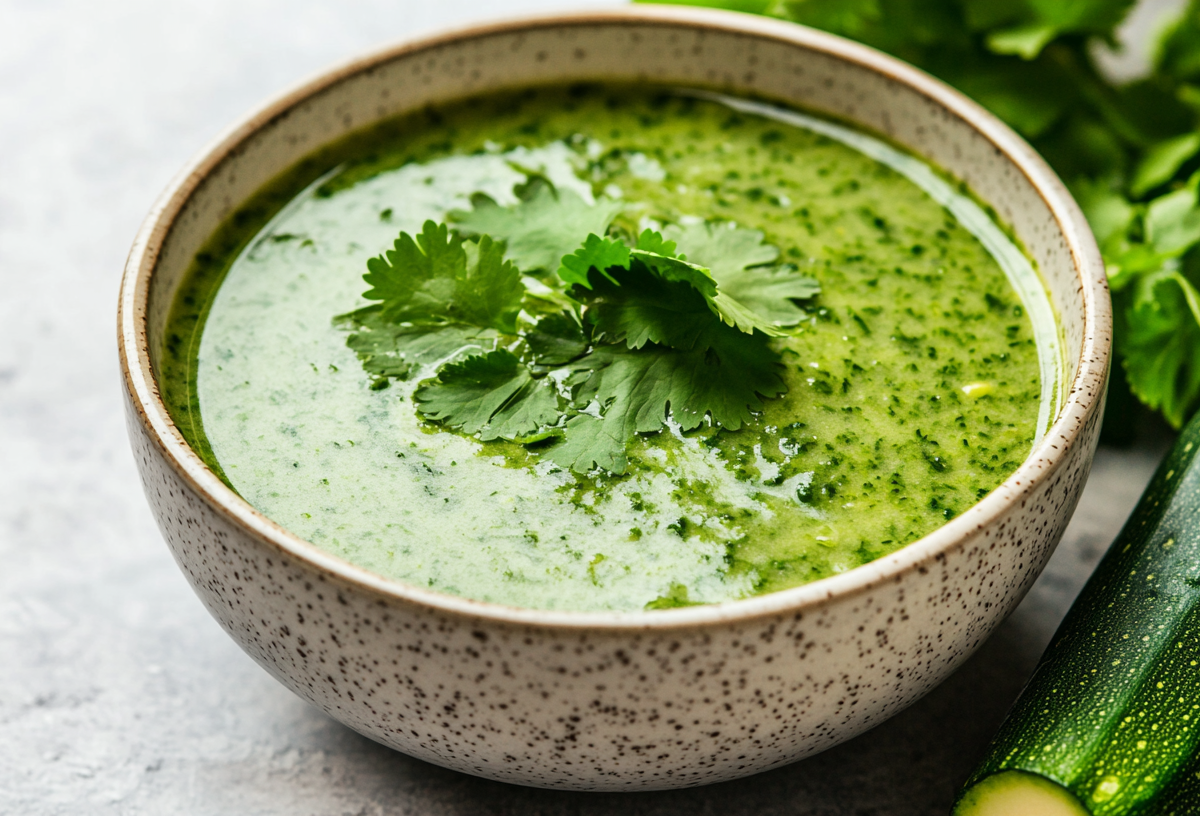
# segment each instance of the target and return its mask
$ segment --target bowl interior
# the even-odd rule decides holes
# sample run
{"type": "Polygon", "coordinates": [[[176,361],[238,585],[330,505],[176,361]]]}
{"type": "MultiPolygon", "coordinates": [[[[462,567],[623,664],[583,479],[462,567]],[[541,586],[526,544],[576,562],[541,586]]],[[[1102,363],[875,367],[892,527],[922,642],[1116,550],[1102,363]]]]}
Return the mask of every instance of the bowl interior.
{"type": "MultiPolygon", "coordinates": [[[[483,27],[385,50],[340,67],[288,93],[227,132],[180,176],[155,208],[133,254],[132,319],[138,326],[135,355],[153,385],[171,302],[195,254],[223,220],[258,189],[318,147],[377,121],[455,99],[533,84],[599,80],[675,84],[776,101],[855,123],[917,154],[958,179],[991,207],[1029,254],[1043,279],[1060,323],[1063,387],[1071,392],[1054,426],[1029,459],[1055,457],[1053,441],[1070,440],[1085,416],[1097,411],[1107,367],[1108,305],[1102,266],[1081,214],[1055,176],[1019,138],[976,105],[919,72],[871,50],[801,27],[729,13],[647,8],[606,13],[579,14],[483,27]]],[[[143,406],[171,455],[192,473],[204,468],[171,424],[157,394],[143,406]]],[[[974,526],[979,520],[951,522],[938,533],[943,544],[974,526]]],[[[1009,481],[1030,479],[1019,470],[1009,481]]]]}

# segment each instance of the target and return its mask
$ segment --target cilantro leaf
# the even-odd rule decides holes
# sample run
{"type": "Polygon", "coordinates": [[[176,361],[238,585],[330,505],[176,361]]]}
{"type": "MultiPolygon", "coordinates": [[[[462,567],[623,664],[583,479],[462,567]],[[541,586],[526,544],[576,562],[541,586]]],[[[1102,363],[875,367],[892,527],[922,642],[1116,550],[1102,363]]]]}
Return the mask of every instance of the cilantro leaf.
{"type": "Polygon", "coordinates": [[[779,374],[779,356],[767,344],[767,338],[721,326],[705,349],[680,350],[652,344],[635,350],[603,345],[578,363],[578,367],[592,373],[577,389],[572,400],[578,411],[594,404],[601,414],[582,413],[570,419],[563,428],[563,440],[544,454],[561,466],[584,474],[598,467],[620,475],[628,468],[626,446],[636,435],[662,431],[669,413],[684,431],[699,427],[706,415],[722,427],[735,430],[752,421],[754,413],[762,409],[762,399],[778,396],[786,389],[779,374]]]}
{"type": "Polygon", "coordinates": [[[594,234],[589,234],[583,245],[572,254],[563,257],[559,271],[560,278],[569,285],[576,284],[591,289],[588,272],[593,269],[612,279],[608,272],[612,268],[630,268],[630,257],[635,257],[658,272],[659,276],[665,280],[686,282],[710,297],[716,293],[716,287],[707,269],[688,262],[675,254],[675,242],[666,241],[660,233],[647,229],[638,238],[636,246],[632,251],[622,240],[602,238],[594,234]]]}
{"type": "Polygon", "coordinates": [[[636,259],[665,281],[685,283],[710,301],[717,295],[717,286],[708,269],[674,256],[638,248],[630,251],[630,257],[636,259]]]}
{"type": "Polygon", "coordinates": [[[1060,33],[1072,32],[1103,33],[1110,31],[1121,23],[1135,4],[1136,0],[1024,0],[1024,4],[1028,7],[1030,15],[1036,22],[1053,27],[1060,33]]]}
{"type": "MultiPolygon", "coordinates": [[[[636,248],[630,250],[620,241],[591,235],[575,253],[563,257],[558,275],[568,284],[580,287],[575,293],[577,299],[594,301],[601,316],[599,325],[606,325],[613,340],[618,341],[630,334],[630,330],[645,322],[644,332],[635,332],[631,347],[638,348],[650,341],[678,345],[691,341],[663,339],[676,336],[692,337],[691,331],[701,318],[694,308],[696,301],[682,288],[673,288],[668,284],[684,284],[700,295],[712,313],[725,323],[747,333],[758,331],[769,336],[781,336],[773,323],[719,288],[710,270],[676,254],[676,244],[657,232],[647,229],[639,236],[636,248]],[[669,322],[685,314],[692,316],[691,323],[672,328],[669,322]],[[604,290],[604,296],[583,291],[598,285],[604,290]],[[671,303],[674,297],[684,298],[682,303],[671,303]],[[621,270],[633,273],[617,277],[621,270]],[[629,287],[645,289],[639,294],[629,287]],[[624,287],[625,291],[618,292],[615,287],[624,287]]],[[[769,246],[774,258],[779,251],[769,246]]]]}
{"type": "Polygon", "coordinates": [[[785,335],[781,330],[768,319],[726,292],[720,291],[711,301],[715,309],[725,323],[745,333],[756,331],[770,337],[777,337],[785,335]]]}
{"type": "Polygon", "coordinates": [[[764,242],[764,236],[761,231],[736,227],[732,224],[718,225],[706,222],[683,226],[670,225],[664,229],[664,236],[671,238],[678,250],[694,263],[708,267],[720,286],[725,275],[747,268],[772,263],[779,258],[779,249],[764,242]]]}
{"type": "Polygon", "coordinates": [[[631,257],[641,261],[664,280],[686,282],[705,298],[710,308],[724,323],[745,333],[760,332],[768,336],[782,336],[781,332],[769,321],[739,301],[729,293],[721,290],[709,269],[675,254],[677,247],[675,242],[666,240],[659,234],[647,229],[639,238],[637,249],[631,251],[631,257]]]}
{"type": "Polygon", "coordinates": [[[1141,278],[1134,285],[1132,302],[1125,313],[1126,331],[1121,334],[1125,370],[1132,392],[1151,409],[1160,410],[1173,427],[1179,429],[1200,401],[1200,293],[1177,271],[1160,271],[1141,278]]]}
{"type": "Polygon", "coordinates": [[[521,310],[525,316],[535,320],[545,316],[558,314],[576,309],[578,305],[560,289],[556,287],[552,288],[542,281],[530,276],[526,276],[522,280],[526,289],[521,310]]]}
{"type": "Polygon", "coordinates": [[[792,300],[806,300],[820,294],[820,285],[815,279],[801,275],[793,265],[744,269],[727,275],[720,284],[722,291],[754,312],[777,326],[784,327],[794,326],[806,317],[806,312],[795,304],[792,300]]]}
{"type": "Polygon", "coordinates": [[[1144,220],[1145,241],[1152,246],[1159,255],[1165,258],[1177,257],[1185,251],[1200,242],[1200,208],[1197,201],[1197,187],[1195,181],[1188,186],[1157,198],[1148,205],[1144,220]]]}
{"type": "Polygon", "coordinates": [[[721,306],[727,311],[742,307],[777,326],[792,326],[804,319],[805,313],[793,303],[791,299],[807,299],[819,294],[820,286],[814,279],[799,275],[794,267],[758,268],[778,260],[778,248],[765,243],[761,231],[704,223],[682,227],[668,227],[666,232],[691,261],[708,267],[723,297],[721,306]]]}
{"type": "Polygon", "coordinates": [[[467,264],[461,241],[452,236],[445,226],[427,220],[422,231],[416,238],[402,231],[394,243],[394,249],[386,251],[385,255],[369,259],[364,279],[371,287],[364,295],[365,299],[383,301],[382,317],[387,321],[400,322],[411,318],[442,317],[446,310],[446,305],[453,296],[454,280],[459,270],[467,264]]]}
{"type": "Polygon", "coordinates": [[[1076,33],[1102,33],[1111,30],[1119,24],[1134,4],[1134,0],[1024,0],[1024,3],[1010,3],[1025,20],[1021,25],[992,31],[986,38],[987,46],[996,53],[1017,55],[1027,60],[1035,59],[1049,43],[1063,34],[1076,33]]]}
{"type": "Polygon", "coordinates": [[[589,344],[581,326],[571,313],[559,313],[545,317],[524,333],[524,338],[531,351],[535,364],[543,366],[555,366],[564,365],[580,357],[588,351],[589,344]]]}
{"type": "Polygon", "coordinates": [[[520,311],[525,292],[518,268],[512,263],[505,260],[505,245],[492,240],[490,236],[482,235],[476,244],[468,242],[464,245],[469,262],[456,275],[454,295],[447,314],[453,320],[475,326],[490,327],[506,334],[515,334],[517,313],[520,311]]]}
{"type": "Polygon", "coordinates": [[[1075,189],[1108,266],[1109,285],[1114,293],[1120,293],[1140,276],[1174,268],[1200,245],[1200,203],[1197,198],[1200,185],[1200,174],[1195,174],[1186,185],[1143,204],[1130,204],[1126,199],[1098,184],[1077,184],[1075,189]]]}
{"type": "Polygon", "coordinates": [[[602,274],[593,267],[587,291],[576,291],[577,296],[586,302],[585,320],[593,327],[593,337],[600,342],[625,343],[630,349],[639,349],[650,342],[687,350],[692,349],[703,334],[721,325],[710,305],[710,300],[688,282],[668,280],[638,258],[630,260],[627,268],[612,267],[602,274]]]}
{"type": "MultiPolygon", "coordinates": [[[[1200,243],[1200,204],[1197,200],[1197,188],[1200,184],[1199,174],[1182,188],[1163,195],[1144,205],[1130,206],[1131,215],[1123,229],[1097,219],[1099,235],[1109,234],[1102,244],[1110,285],[1114,292],[1122,291],[1139,276],[1172,269],[1200,243]]],[[[1121,218],[1120,208],[1110,200],[1102,207],[1098,206],[1101,200],[1094,199],[1085,201],[1090,215],[1121,218]]]]}
{"type": "Polygon", "coordinates": [[[1032,23],[1012,28],[992,32],[985,38],[989,49],[998,54],[1007,54],[1016,55],[1028,60],[1036,58],[1048,43],[1052,41],[1060,32],[1059,28],[1053,25],[1044,23],[1032,23]]]}
{"type": "Polygon", "coordinates": [[[388,322],[457,323],[492,329],[508,334],[515,333],[515,322],[525,290],[516,266],[504,260],[504,247],[487,236],[482,236],[477,244],[467,244],[444,225],[426,221],[422,233],[414,237],[403,231],[384,256],[370,258],[364,280],[373,287],[363,294],[366,299],[381,301],[381,318],[388,322]]]}
{"type": "Polygon", "coordinates": [[[627,444],[632,435],[626,436],[624,423],[617,421],[618,408],[612,421],[588,414],[579,414],[568,420],[563,429],[563,439],[544,454],[548,459],[563,468],[585,475],[598,467],[615,475],[623,475],[628,467],[627,444]]]}
{"type": "Polygon", "coordinates": [[[1130,193],[1135,197],[1139,197],[1171,180],[1182,166],[1200,151],[1200,133],[1191,132],[1166,140],[1155,145],[1148,150],[1137,166],[1130,184],[1130,193]]]}
{"type": "Polygon", "coordinates": [[[785,393],[786,387],[780,375],[781,358],[768,344],[768,338],[759,334],[752,335],[722,328],[711,335],[706,349],[696,348],[689,352],[672,355],[676,377],[669,397],[673,418],[685,431],[701,426],[707,414],[720,427],[730,430],[737,430],[753,421],[754,414],[763,410],[762,398],[773,398],[785,393]]]}
{"type": "Polygon", "coordinates": [[[499,335],[494,329],[454,325],[396,324],[383,319],[380,307],[376,305],[342,316],[334,321],[337,326],[356,330],[347,338],[347,345],[356,353],[366,372],[377,378],[375,387],[384,387],[388,378],[403,380],[408,378],[413,369],[441,361],[451,360],[467,354],[485,352],[494,348],[499,335]]]}
{"type": "Polygon", "coordinates": [[[1127,234],[1136,215],[1136,210],[1126,197],[1112,189],[1110,185],[1085,179],[1073,185],[1072,193],[1082,208],[1096,238],[1102,249],[1108,246],[1114,239],[1119,240],[1127,234]]]}
{"type": "Polygon", "coordinates": [[[647,227],[638,237],[636,249],[660,256],[675,257],[684,257],[677,254],[677,244],[673,241],[667,240],[664,235],[647,227]]]}
{"type": "Polygon", "coordinates": [[[630,260],[630,250],[621,240],[602,238],[591,232],[582,245],[572,253],[562,257],[558,275],[568,285],[579,285],[590,289],[589,271],[594,269],[606,275],[610,267],[628,267],[630,260]]]}
{"type": "Polygon", "coordinates": [[[335,325],[352,331],[346,343],[357,354],[366,372],[375,378],[372,388],[386,387],[388,378],[407,379],[413,368],[493,349],[500,334],[514,335],[525,289],[515,265],[504,261],[504,246],[483,235],[478,242],[466,242],[443,226],[428,220],[416,238],[403,231],[386,255],[370,259],[364,280],[372,286],[363,297],[381,302],[335,318],[335,325]]]}
{"type": "Polygon", "coordinates": [[[581,236],[592,234],[604,235],[613,219],[625,205],[621,202],[601,197],[591,206],[572,190],[555,188],[544,181],[536,180],[528,186],[525,198],[513,206],[502,207],[486,196],[476,197],[472,211],[452,211],[448,216],[464,234],[491,236],[507,242],[507,256],[523,271],[544,270],[552,273],[558,269],[561,258],[579,246],[581,236]]]}
{"type": "Polygon", "coordinates": [[[560,415],[557,397],[548,378],[535,379],[515,355],[502,349],[445,366],[439,373],[437,379],[419,387],[413,395],[426,419],[460,429],[468,434],[479,434],[482,442],[500,438],[513,439],[529,434],[557,421],[560,415]]]}
{"type": "MultiPolygon", "coordinates": [[[[1032,62],[1013,57],[985,56],[976,53],[968,55],[946,55],[946,63],[938,73],[1006,121],[1026,138],[1035,139],[1054,132],[1054,126],[1062,121],[1072,109],[1074,100],[1063,91],[1069,79],[1059,67],[1042,65],[1046,56],[1032,62]],[[957,56],[961,64],[950,64],[957,56]]],[[[941,59],[933,58],[933,62],[940,63],[941,59]]]]}
{"type": "Polygon", "coordinates": [[[1189,82],[1200,79],[1200,5],[1192,1],[1183,14],[1164,30],[1157,54],[1156,67],[1159,73],[1183,82],[1189,82]]]}

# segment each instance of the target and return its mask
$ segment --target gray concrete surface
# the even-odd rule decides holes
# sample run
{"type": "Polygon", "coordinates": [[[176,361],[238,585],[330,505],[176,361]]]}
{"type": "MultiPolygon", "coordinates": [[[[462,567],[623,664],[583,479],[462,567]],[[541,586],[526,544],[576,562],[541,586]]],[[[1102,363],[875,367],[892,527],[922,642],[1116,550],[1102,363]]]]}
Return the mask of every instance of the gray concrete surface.
{"type": "Polygon", "coordinates": [[[384,749],[333,722],[286,691],[244,656],[205,613],[163,547],[138,485],[120,414],[114,328],[116,292],[124,254],[150,202],[184,160],[236,116],[296,79],[372,44],[454,23],[515,12],[570,6],[568,0],[317,1],[313,0],[0,0],[0,814],[393,814],[534,816],[807,814],[834,816],[944,815],[954,792],[1026,677],[1071,599],[1131,508],[1161,451],[1153,446],[1102,452],[1078,513],[1054,560],[1021,608],[963,669],[919,704],[870,733],[819,757],[751,779],[692,791],[638,795],[562,794],[504,786],[448,772],[384,749]]]}

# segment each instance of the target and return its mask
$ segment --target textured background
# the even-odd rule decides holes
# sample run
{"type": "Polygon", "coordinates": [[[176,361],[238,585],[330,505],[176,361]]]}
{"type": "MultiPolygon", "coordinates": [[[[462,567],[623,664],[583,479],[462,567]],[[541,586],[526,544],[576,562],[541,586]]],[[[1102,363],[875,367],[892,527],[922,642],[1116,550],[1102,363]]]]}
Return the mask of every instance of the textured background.
{"type": "Polygon", "coordinates": [[[309,0],[0,0],[0,814],[429,814],[595,815],[816,814],[835,816],[941,814],[1027,676],[1072,598],[1132,507],[1164,447],[1161,438],[1126,451],[1102,449],[1079,511],[1053,561],[1020,609],[961,671],[917,705],[870,733],[816,758],[751,779],[692,791],[634,795],[561,794],[504,786],[448,772],[384,749],[337,724],[286,691],[243,655],[204,612],[162,545],[138,484],[120,413],[114,324],[117,288],[125,252],[149,204],[183,162],[233,119],[294,81],[363,48],[436,28],[505,14],[570,7],[570,0],[356,0],[338,3],[309,0]]]}

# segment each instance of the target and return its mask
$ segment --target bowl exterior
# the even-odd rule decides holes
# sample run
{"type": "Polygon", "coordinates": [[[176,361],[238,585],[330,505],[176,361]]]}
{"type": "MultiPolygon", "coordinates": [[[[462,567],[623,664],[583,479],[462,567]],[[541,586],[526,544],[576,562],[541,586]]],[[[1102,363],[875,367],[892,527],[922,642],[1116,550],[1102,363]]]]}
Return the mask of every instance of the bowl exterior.
{"type": "Polygon", "coordinates": [[[979,646],[1029,589],[1060,539],[1084,485],[1098,438],[1111,328],[1102,265],[1080,214],[1051,173],[1004,127],[938,83],[864,48],[791,26],[721,13],[637,10],[506,24],[390,50],[344,67],[286,96],[228,133],[177,180],[152,213],[131,255],[122,292],[121,345],[129,433],[148,499],[174,557],[208,610],[250,656],[292,691],[373,740],[445,767],[508,782],[578,790],[643,790],[705,784],[763,771],[832,747],[899,712],[939,683],[979,646]],[[990,497],[926,539],[852,573],[771,596],[708,608],[606,616],[509,610],[392,584],[324,555],[259,516],[201,465],[171,424],[154,385],[154,350],[174,286],[199,242],[232,207],[303,154],[348,130],[428,102],[503,87],[564,78],[652,79],[762,94],[864,123],[946,167],[992,204],[1036,260],[1061,317],[1068,391],[1059,420],[1028,461],[990,497]]]}
{"type": "Polygon", "coordinates": [[[648,790],[718,782],[777,767],[829,748],[895,715],[941,682],[983,642],[1028,590],[1057,544],[1085,481],[1099,422],[1093,418],[1048,479],[1013,503],[1011,512],[926,565],[851,594],[838,594],[806,608],[697,626],[590,629],[504,622],[385,597],[323,570],[251,533],[217,509],[168,463],[131,406],[129,429],[148,498],[175,559],[210,613],[246,652],[285,686],[358,732],[407,754],[459,771],[508,782],[574,790],[648,790]]]}

